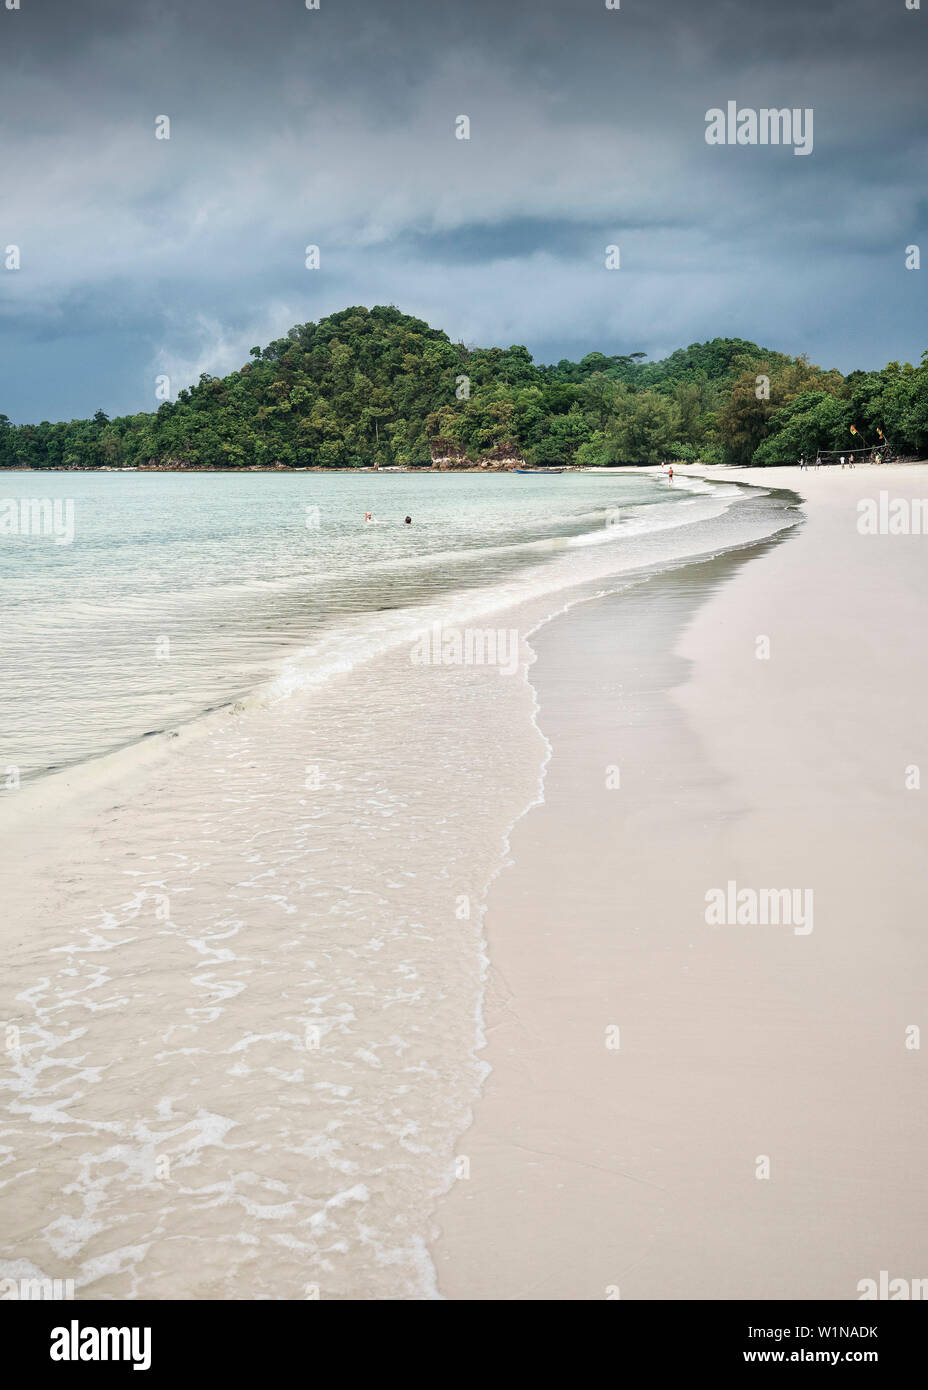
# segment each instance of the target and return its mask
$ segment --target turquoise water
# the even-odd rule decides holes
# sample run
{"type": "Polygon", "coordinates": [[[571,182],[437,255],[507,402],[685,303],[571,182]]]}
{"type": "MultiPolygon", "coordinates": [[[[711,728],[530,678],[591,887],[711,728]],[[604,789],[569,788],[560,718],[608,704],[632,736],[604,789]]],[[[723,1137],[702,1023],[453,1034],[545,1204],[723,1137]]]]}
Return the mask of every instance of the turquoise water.
{"type": "Polygon", "coordinates": [[[6,473],[0,487],[5,499],[48,499],[56,509],[26,517],[18,532],[0,535],[0,624],[3,670],[0,716],[2,766],[19,768],[22,780],[80,762],[188,721],[273,681],[288,658],[300,662],[300,682],[373,652],[397,626],[397,615],[435,607],[452,614],[455,598],[531,580],[539,589],[602,570],[607,550],[616,553],[637,534],[695,519],[693,492],[651,476],[568,474],[550,477],[501,475],[146,474],[6,473]],[[365,525],[364,512],[372,511],[378,524],[365,525]],[[607,547],[591,566],[591,552],[607,547]]]}

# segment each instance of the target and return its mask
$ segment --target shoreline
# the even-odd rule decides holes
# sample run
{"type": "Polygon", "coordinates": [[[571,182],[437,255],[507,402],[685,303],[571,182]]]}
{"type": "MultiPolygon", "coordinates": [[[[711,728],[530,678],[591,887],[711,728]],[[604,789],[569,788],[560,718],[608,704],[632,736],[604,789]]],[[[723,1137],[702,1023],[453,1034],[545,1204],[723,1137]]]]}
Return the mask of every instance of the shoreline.
{"type": "MultiPolygon", "coordinates": [[[[539,728],[552,745],[543,804],[524,817],[512,838],[511,863],[489,893],[485,921],[490,960],[485,1057],[492,1069],[459,1150],[471,1172],[437,1206],[433,1250],[442,1296],[456,1299],[737,1298],[855,1298],[858,1281],[883,1267],[917,1275],[928,1203],[920,1054],[907,1048],[905,1029],[921,1017],[917,981],[927,969],[921,860],[927,817],[902,777],[928,738],[920,707],[928,660],[910,647],[927,567],[919,537],[865,538],[856,533],[856,500],[878,481],[916,494],[928,471],[882,467],[802,477],[804,525],[742,560],[695,563],[629,618],[629,596],[598,601],[549,624],[534,644],[539,728]],[[815,930],[706,925],[706,891],[730,883],[815,888],[815,930]],[[730,570],[695,606],[696,571],[730,570]],[[621,764],[621,787],[605,788],[610,765],[621,764]],[[772,659],[756,659],[759,635],[770,638],[772,659]],[[612,1027],[620,1029],[618,1050],[606,1045],[612,1027]],[[672,643],[654,645],[654,623],[672,643]]],[[[764,470],[765,483],[797,489],[793,470],[764,470]]],[[[754,478],[725,469],[717,475],[749,484],[754,478]]]]}
{"type": "MultiPolygon", "coordinates": [[[[12,1080],[14,1151],[4,1202],[14,1252],[50,1277],[74,1277],[79,1297],[184,1297],[301,1296],[308,1268],[330,1298],[439,1297],[425,1245],[432,1205],[449,1180],[455,1136],[465,1131],[486,1063],[481,1052],[485,890],[500,879],[512,836],[539,797],[539,771],[549,753],[525,670],[511,683],[478,667],[430,666],[409,682],[409,652],[400,647],[273,705],[255,704],[239,718],[207,720],[206,737],[172,739],[167,758],[148,740],[142,766],[110,781],[105,767],[87,799],[77,774],[67,803],[47,781],[33,784],[55,814],[25,818],[6,847],[18,870],[9,887],[4,1020],[22,1030],[23,1046],[12,1080]],[[164,1159],[173,1170],[166,1182],[154,1167],[164,1159]],[[319,791],[304,781],[318,762],[319,791]]],[[[625,557],[661,555],[658,571],[685,568],[695,543],[707,548],[772,524],[768,509],[737,498],[732,508],[691,509],[704,520],[634,537],[625,557]]],[[[621,574],[606,548],[575,572],[596,577],[492,610],[525,633],[604,586],[649,587],[649,565],[621,574]]]]}
{"type": "MultiPolygon", "coordinates": [[[[234,475],[262,473],[278,474],[303,473],[349,476],[364,474],[415,475],[434,474],[444,476],[458,474],[496,475],[523,472],[536,476],[554,476],[558,474],[614,475],[624,473],[654,473],[659,466],[648,464],[628,464],[593,466],[563,465],[539,465],[535,467],[511,468],[476,464],[470,466],[447,468],[431,466],[387,466],[380,468],[365,466],[346,468],[311,465],[300,467],[251,466],[242,468],[137,466],[124,468],[107,467],[85,468],[35,468],[0,466],[0,473],[17,473],[43,475],[65,473],[100,473],[115,474],[138,473],[184,473],[234,475]]],[[[737,474],[746,485],[765,486],[761,480],[765,474],[787,474],[800,479],[806,473],[818,471],[811,465],[805,471],[788,464],[750,466],[692,463],[673,461],[674,470],[682,476],[706,476],[722,482],[728,475],[737,474]]],[[[888,470],[928,467],[928,461],[914,457],[882,465],[860,462],[853,471],[879,467],[888,470]]],[[[837,463],[822,465],[825,471],[842,471],[837,463]]]]}
{"type": "MultiPolygon", "coordinates": [[[[563,1300],[606,1298],[609,1287],[620,1287],[629,1262],[624,1247],[636,1239],[639,1259],[663,1186],[614,1153],[608,1126],[586,1126],[585,1110],[615,1112],[614,1057],[602,1044],[610,1027],[620,1028],[619,1041],[636,1024],[628,1009],[613,1010],[604,980],[620,975],[617,944],[601,939],[602,956],[592,957],[576,938],[605,903],[621,910],[623,922],[645,905],[638,891],[629,903],[629,868],[623,864],[612,881],[611,847],[600,833],[610,799],[628,797],[633,749],[622,744],[623,720],[633,725],[636,742],[660,701],[659,732],[672,720],[671,693],[684,677],[685,662],[673,654],[680,633],[721,584],[770,548],[790,544],[788,531],[719,556],[697,558],[625,592],[592,598],[549,620],[529,639],[536,655],[529,677],[535,689],[537,727],[550,746],[542,798],[513,828],[507,865],[488,892],[484,921],[489,963],[485,1017],[487,1075],[470,1129],[460,1139],[457,1152],[468,1164],[468,1181],[457,1183],[436,1207],[432,1248],[441,1296],[450,1300],[563,1300]],[[624,712],[612,722],[603,759],[592,768],[582,729],[602,724],[604,693],[624,712]],[[625,1210],[615,1232],[605,1233],[610,1211],[620,1203],[625,1210]],[[605,787],[613,767],[620,775],[617,789],[605,787]],[[564,1008],[564,996],[575,989],[581,995],[564,1008]],[[608,867],[598,876],[593,860],[608,867]]],[[[673,746],[708,805],[724,790],[678,733],[673,746]]],[[[638,777],[640,790],[665,753],[653,733],[638,777]]],[[[654,826],[655,806],[639,812],[654,826]]]]}
{"type": "MultiPolygon", "coordinates": [[[[357,474],[502,474],[524,471],[538,475],[553,476],[558,473],[605,474],[654,472],[664,465],[630,463],[598,466],[562,464],[503,467],[475,463],[464,467],[406,466],[390,465],[382,467],[362,466],[345,468],[314,465],[300,466],[251,466],[238,468],[149,466],[70,468],[36,468],[0,465],[0,473],[50,474],[55,473],[213,473],[227,475],[258,473],[315,473],[351,476],[357,474]]],[[[760,465],[714,464],[672,460],[672,466],[682,476],[712,476],[721,481],[726,475],[738,473],[746,483],[753,477],[757,486],[764,486],[759,480],[766,474],[776,473],[797,476],[818,471],[813,464],[803,471],[793,464],[760,465]]],[[[826,473],[878,467],[882,469],[907,469],[928,466],[928,459],[908,457],[881,465],[862,461],[854,469],[842,470],[836,462],[822,465],[826,473]]]]}

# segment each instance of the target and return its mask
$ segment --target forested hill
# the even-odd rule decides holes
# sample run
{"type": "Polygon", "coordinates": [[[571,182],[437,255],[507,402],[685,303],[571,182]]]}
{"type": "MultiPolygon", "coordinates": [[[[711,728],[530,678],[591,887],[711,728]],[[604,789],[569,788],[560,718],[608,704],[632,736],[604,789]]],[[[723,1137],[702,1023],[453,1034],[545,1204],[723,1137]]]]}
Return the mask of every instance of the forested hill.
{"type": "Polygon", "coordinates": [[[101,409],[89,420],[16,426],[0,414],[0,466],[46,468],[170,466],[199,468],[429,466],[434,456],[476,461],[496,451],[537,464],[655,463],[662,458],[755,463],[791,461],[818,448],[853,446],[850,424],[873,436],[880,427],[899,453],[915,453],[928,448],[928,352],[919,367],[892,363],[882,371],[842,375],[740,339],[717,339],[676,351],[661,362],[649,363],[641,352],[538,365],[524,347],[471,349],[392,307],[352,308],[290,330],[286,337],[251,351],[251,361],[222,379],[206,375],[153,412],[110,419],[101,409]]]}

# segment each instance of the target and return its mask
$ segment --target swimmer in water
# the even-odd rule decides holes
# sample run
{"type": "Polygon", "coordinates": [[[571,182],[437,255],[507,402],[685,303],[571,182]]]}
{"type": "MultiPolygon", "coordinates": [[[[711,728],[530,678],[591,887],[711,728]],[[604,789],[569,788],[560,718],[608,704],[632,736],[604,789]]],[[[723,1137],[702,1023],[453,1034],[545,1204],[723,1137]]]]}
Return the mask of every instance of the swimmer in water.
{"type": "Polygon", "coordinates": [[[375,520],[373,517],[371,512],[365,512],[364,519],[365,523],[371,523],[375,520]]]}
{"type": "Polygon", "coordinates": [[[407,515],[404,520],[404,524],[411,524],[412,520],[411,516],[407,515]]]}

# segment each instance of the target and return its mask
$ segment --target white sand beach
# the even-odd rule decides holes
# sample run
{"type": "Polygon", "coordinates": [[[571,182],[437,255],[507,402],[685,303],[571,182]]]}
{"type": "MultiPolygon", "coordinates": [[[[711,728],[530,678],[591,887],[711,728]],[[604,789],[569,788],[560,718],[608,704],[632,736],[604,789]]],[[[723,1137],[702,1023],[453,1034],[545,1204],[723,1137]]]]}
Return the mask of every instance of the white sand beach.
{"type": "Polygon", "coordinates": [[[928,535],[860,535],[858,500],[928,498],[928,466],[698,471],[702,474],[795,490],[807,519],[781,543],[689,568],[637,592],[575,608],[535,637],[539,727],[553,744],[543,801],[515,826],[509,867],[490,889],[486,922],[491,966],[485,1059],[493,1066],[470,1129],[458,1144],[466,1174],[439,1206],[433,1255],[447,1299],[858,1298],[858,1282],[885,1270],[908,1279],[923,1276],[928,1189],[924,1051],[913,1045],[926,1021],[926,792],[912,785],[928,768],[928,663],[923,635],[928,535]],[[734,881],[739,889],[792,888],[815,911],[807,925],[707,925],[706,893],[734,881]]]}
{"type": "Polygon", "coordinates": [[[463,622],[508,599],[492,620],[516,631],[529,668],[507,675],[476,665],[413,665],[405,642],[285,698],[230,710],[14,792],[5,799],[4,1042],[0,1276],[73,1280],[77,1298],[519,1299],[846,1298],[881,1271],[918,1279],[926,1203],[924,1063],[909,1031],[924,1024],[924,792],[908,788],[927,755],[926,663],[919,625],[928,536],[859,534],[858,499],[928,497],[928,467],[692,472],[759,491],[687,487],[675,502],[694,523],[668,527],[662,480],[650,519],[557,542],[534,578],[448,601],[463,622]],[[790,923],[709,925],[706,893],[788,889],[790,923]]]}

